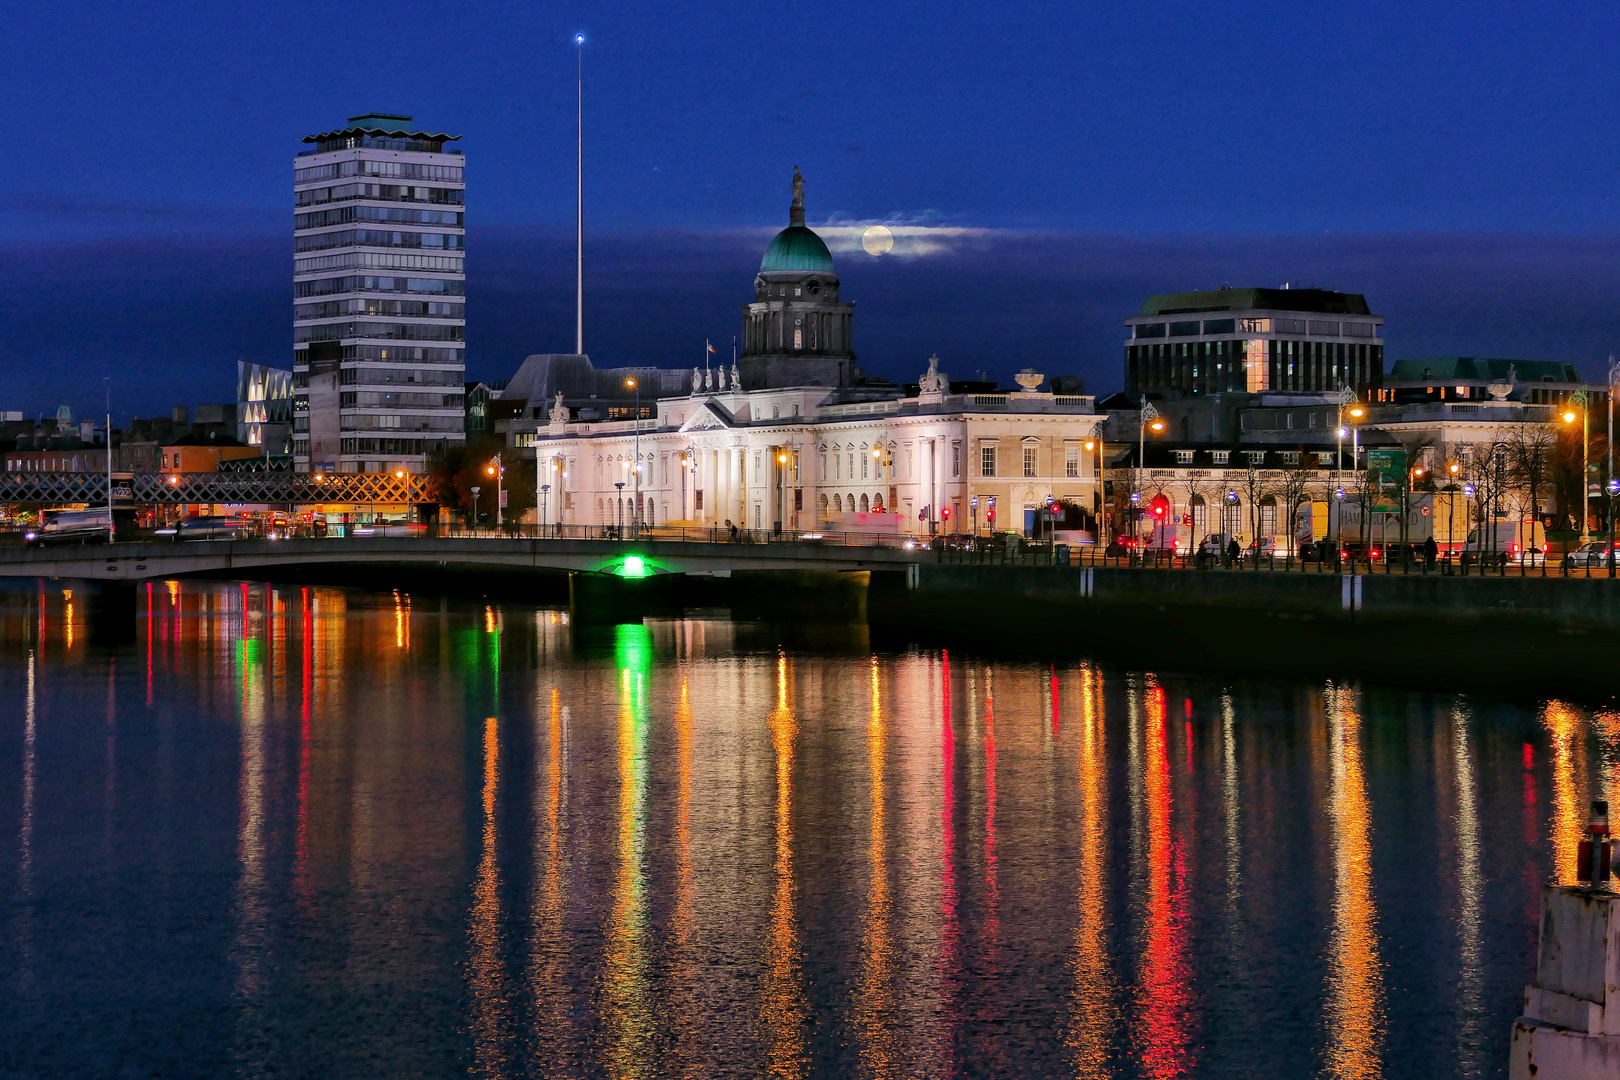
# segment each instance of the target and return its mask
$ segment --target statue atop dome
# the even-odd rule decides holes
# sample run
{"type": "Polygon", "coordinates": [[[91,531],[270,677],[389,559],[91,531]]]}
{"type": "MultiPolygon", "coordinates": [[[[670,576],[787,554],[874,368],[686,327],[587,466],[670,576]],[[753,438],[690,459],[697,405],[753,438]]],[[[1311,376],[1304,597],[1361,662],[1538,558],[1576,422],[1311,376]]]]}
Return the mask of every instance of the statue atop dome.
{"type": "Polygon", "coordinates": [[[790,208],[790,225],[804,226],[805,222],[804,199],[804,180],[797,165],[795,166],[792,187],[793,196],[790,208]]]}

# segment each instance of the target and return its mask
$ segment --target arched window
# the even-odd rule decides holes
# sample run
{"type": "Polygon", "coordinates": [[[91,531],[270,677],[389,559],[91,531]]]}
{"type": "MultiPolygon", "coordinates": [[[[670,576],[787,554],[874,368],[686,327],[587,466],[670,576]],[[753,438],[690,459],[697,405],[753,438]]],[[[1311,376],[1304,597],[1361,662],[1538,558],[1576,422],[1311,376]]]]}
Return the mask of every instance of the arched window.
{"type": "Polygon", "coordinates": [[[1259,536],[1277,536],[1277,505],[1275,497],[1269,495],[1262,498],[1260,506],[1259,536]]]}
{"type": "Polygon", "coordinates": [[[846,497],[847,505],[850,512],[855,512],[857,503],[853,493],[849,493],[846,497]]]}
{"type": "Polygon", "coordinates": [[[1244,527],[1245,512],[1241,502],[1232,502],[1223,500],[1223,532],[1236,536],[1241,536],[1247,531],[1244,527]]]}
{"type": "Polygon", "coordinates": [[[819,506],[822,517],[826,517],[829,507],[829,502],[828,497],[824,494],[819,495],[819,506]]]}
{"type": "Polygon", "coordinates": [[[865,513],[870,511],[870,503],[867,495],[863,494],[860,497],[860,511],[865,513]]]}
{"type": "Polygon", "coordinates": [[[833,497],[833,504],[834,512],[842,513],[842,499],[840,495],[836,494],[833,497]]]}
{"type": "Polygon", "coordinates": [[[1207,534],[1207,509],[1204,497],[1195,493],[1191,498],[1189,506],[1192,522],[1192,529],[1193,535],[1191,541],[1194,545],[1201,542],[1207,534]]]}

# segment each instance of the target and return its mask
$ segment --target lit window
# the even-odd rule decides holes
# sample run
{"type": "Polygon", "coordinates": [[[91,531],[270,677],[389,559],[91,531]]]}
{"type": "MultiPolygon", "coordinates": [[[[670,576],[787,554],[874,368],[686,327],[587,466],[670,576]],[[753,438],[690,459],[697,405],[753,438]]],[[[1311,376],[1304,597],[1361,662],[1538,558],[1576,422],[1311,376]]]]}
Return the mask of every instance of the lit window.
{"type": "Polygon", "coordinates": [[[1024,446],[1023,451],[1023,476],[1028,477],[1034,477],[1038,474],[1036,470],[1037,462],[1037,448],[1033,446],[1024,446]]]}
{"type": "Polygon", "coordinates": [[[983,446],[981,450],[981,476],[992,477],[996,475],[996,448],[992,446],[983,446]]]}
{"type": "Polygon", "coordinates": [[[1188,465],[1192,463],[1194,455],[1194,451],[1190,450],[1177,450],[1175,453],[1176,460],[1179,465],[1188,465]]]}
{"type": "Polygon", "coordinates": [[[1226,465],[1229,460],[1229,451],[1212,451],[1212,459],[1214,464],[1219,465],[1226,465]]]}
{"type": "Polygon", "coordinates": [[[1066,477],[1077,478],[1080,474],[1079,448],[1072,446],[1066,448],[1065,473],[1066,477]]]}

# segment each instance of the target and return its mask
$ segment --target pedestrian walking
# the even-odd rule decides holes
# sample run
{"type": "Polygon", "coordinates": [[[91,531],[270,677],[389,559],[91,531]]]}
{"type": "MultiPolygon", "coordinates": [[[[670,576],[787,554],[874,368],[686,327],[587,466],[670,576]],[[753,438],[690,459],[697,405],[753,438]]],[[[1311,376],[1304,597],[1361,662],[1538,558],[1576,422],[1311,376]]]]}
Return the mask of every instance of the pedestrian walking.
{"type": "Polygon", "coordinates": [[[1423,554],[1426,573],[1434,569],[1438,553],[1438,546],[1432,535],[1425,540],[1423,547],[1423,554]]]}
{"type": "Polygon", "coordinates": [[[732,543],[737,541],[739,532],[738,528],[731,519],[726,519],[725,524],[728,530],[729,539],[732,543]]]}
{"type": "Polygon", "coordinates": [[[1238,541],[1234,535],[1229,541],[1226,551],[1227,558],[1229,565],[1234,566],[1240,565],[1242,552],[1238,541]]]}

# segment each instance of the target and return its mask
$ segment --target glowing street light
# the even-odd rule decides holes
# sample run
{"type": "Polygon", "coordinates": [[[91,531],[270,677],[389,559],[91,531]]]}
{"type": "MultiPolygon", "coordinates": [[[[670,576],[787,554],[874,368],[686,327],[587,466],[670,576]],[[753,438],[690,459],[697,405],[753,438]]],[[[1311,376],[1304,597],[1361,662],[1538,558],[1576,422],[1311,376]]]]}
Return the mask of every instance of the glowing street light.
{"type": "Polygon", "coordinates": [[[1589,447],[1589,414],[1587,397],[1584,391],[1577,391],[1570,396],[1570,405],[1562,414],[1563,421],[1567,424],[1573,424],[1577,417],[1577,408],[1582,422],[1582,467],[1581,480],[1582,502],[1582,516],[1580,526],[1580,534],[1583,541],[1587,534],[1589,518],[1589,463],[1588,459],[1589,447]]]}

